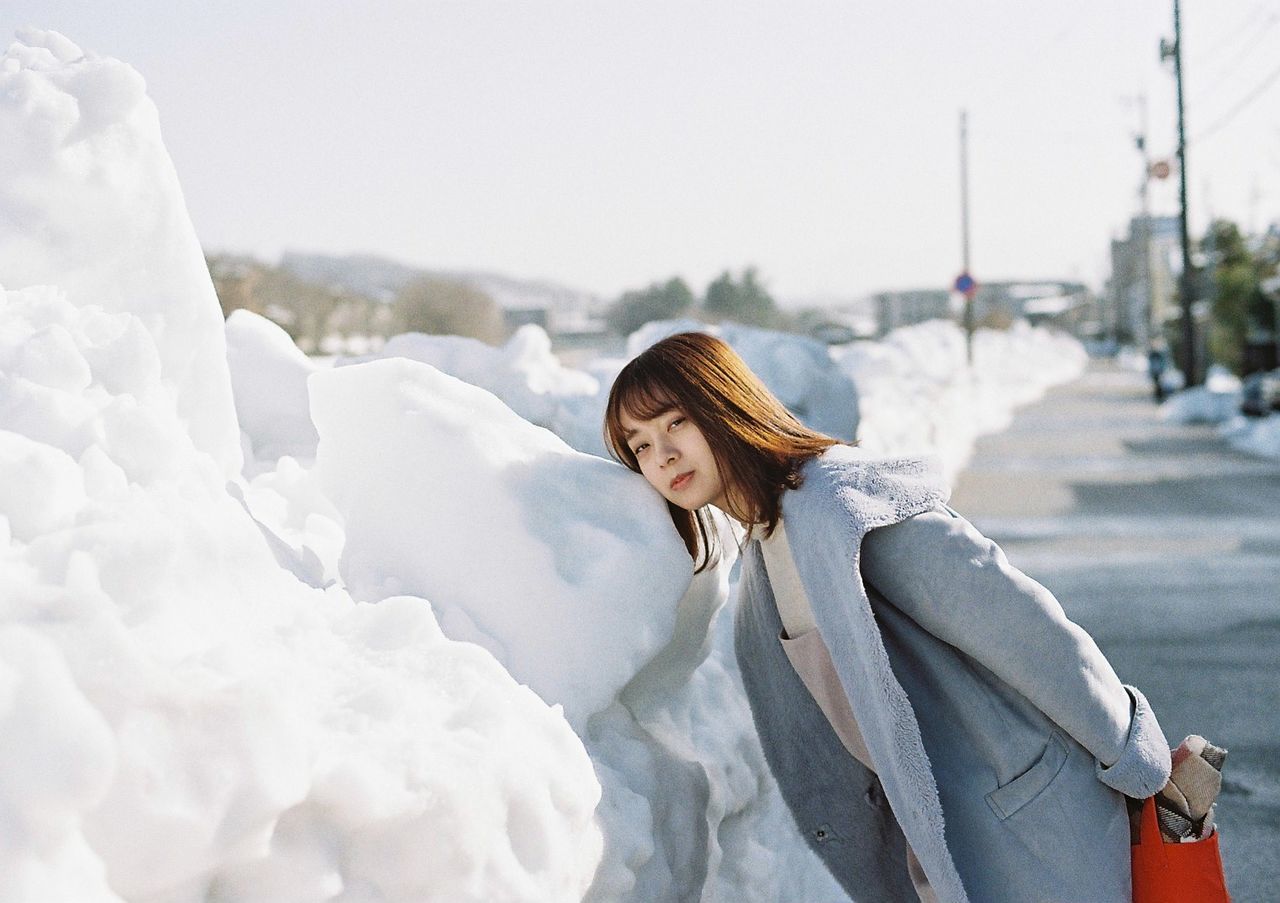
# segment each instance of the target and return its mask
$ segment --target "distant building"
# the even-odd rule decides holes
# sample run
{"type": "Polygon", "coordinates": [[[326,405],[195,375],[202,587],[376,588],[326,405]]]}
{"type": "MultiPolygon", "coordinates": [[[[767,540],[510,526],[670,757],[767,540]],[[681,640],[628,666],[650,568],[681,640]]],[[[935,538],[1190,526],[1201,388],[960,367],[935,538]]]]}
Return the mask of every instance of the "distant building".
{"type": "MultiPolygon", "coordinates": [[[[977,327],[1005,328],[1018,318],[1053,325],[1084,338],[1090,337],[1099,314],[1097,300],[1082,282],[1049,279],[979,283],[973,299],[973,319],[977,327]]],[[[874,295],[878,337],[900,327],[933,319],[961,320],[965,299],[958,293],[942,288],[884,292],[874,295]]]]}
{"type": "Polygon", "coordinates": [[[935,319],[950,319],[954,317],[950,299],[951,293],[945,289],[919,289],[912,290],[880,292],[873,296],[876,320],[876,333],[879,338],[896,328],[935,319]]]}
{"type": "MultiPolygon", "coordinates": [[[[1047,281],[995,283],[987,287],[990,293],[985,302],[989,311],[997,312],[1000,319],[1024,319],[1035,325],[1050,325],[1084,339],[1098,338],[1105,330],[1101,322],[1101,306],[1097,297],[1083,283],[1063,280],[1045,280],[1047,281]]],[[[978,300],[984,300],[980,289],[978,300]]],[[[983,321],[980,314],[977,318],[980,325],[983,321]]]]}
{"type": "Polygon", "coordinates": [[[1130,220],[1128,236],[1111,241],[1112,274],[1107,292],[1111,329],[1119,341],[1145,347],[1162,333],[1164,324],[1180,315],[1176,302],[1176,284],[1182,269],[1179,222],[1175,216],[1140,217],[1130,220]]]}

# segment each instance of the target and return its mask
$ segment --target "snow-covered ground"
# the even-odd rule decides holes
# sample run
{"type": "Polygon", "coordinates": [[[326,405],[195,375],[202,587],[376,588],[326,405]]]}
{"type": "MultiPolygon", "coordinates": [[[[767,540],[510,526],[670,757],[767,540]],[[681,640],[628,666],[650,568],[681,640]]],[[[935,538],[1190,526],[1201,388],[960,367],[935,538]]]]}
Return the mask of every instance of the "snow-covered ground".
{"type": "MultiPolygon", "coordinates": [[[[0,880],[0,901],[468,901],[839,900],[842,896],[796,832],[763,763],[732,655],[732,560],[696,578],[660,499],[640,477],[600,456],[603,398],[623,359],[598,360],[582,371],[561,366],[542,331],[527,326],[499,350],[453,337],[401,335],[369,358],[315,365],[267,320],[239,311],[224,324],[142,79],[124,63],[87,54],[56,33],[24,32],[0,62],[0,880]]],[[[898,331],[885,341],[829,350],[808,340],[727,325],[720,329],[783,399],[818,428],[860,439],[871,452],[935,452],[954,474],[979,433],[1002,427],[1014,406],[1079,373],[1085,357],[1075,342],[1025,327],[977,335],[972,369],[955,326],[935,322],[898,331]]],[[[688,323],[651,324],[630,340],[628,355],[688,323]]]]}
{"type": "Polygon", "coordinates": [[[1280,459],[1280,414],[1274,413],[1264,417],[1246,417],[1241,414],[1242,386],[1240,379],[1218,365],[1210,366],[1203,385],[1175,393],[1161,405],[1161,416],[1173,422],[1217,424],[1217,430],[1233,447],[1255,455],[1280,459]]]}
{"type": "Polygon", "coordinates": [[[1220,424],[1219,431],[1233,446],[1243,451],[1260,456],[1271,458],[1280,459],[1280,414],[1274,413],[1262,418],[1249,418],[1237,414],[1220,424]]]}

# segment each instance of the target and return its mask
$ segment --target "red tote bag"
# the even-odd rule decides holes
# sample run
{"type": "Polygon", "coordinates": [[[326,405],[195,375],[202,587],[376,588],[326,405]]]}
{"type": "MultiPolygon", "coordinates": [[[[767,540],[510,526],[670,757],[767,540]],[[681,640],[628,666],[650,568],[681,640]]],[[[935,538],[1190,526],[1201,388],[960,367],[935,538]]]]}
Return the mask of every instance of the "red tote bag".
{"type": "Polygon", "coordinates": [[[1217,830],[1205,839],[1187,843],[1166,843],[1161,835],[1156,816],[1154,796],[1143,801],[1140,819],[1139,842],[1131,845],[1133,899],[1135,903],[1230,903],[1220,855],[1217,830]]]}

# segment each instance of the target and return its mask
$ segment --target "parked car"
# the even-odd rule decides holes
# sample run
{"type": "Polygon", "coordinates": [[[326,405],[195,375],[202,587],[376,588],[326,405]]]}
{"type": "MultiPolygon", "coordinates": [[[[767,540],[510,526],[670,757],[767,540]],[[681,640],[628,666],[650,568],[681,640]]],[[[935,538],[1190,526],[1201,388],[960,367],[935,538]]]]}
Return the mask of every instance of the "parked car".
{"type": "Polygon", "coordinates": [[[1241,411],[1245,416],[1262,417],[1274,412],[1280,412],[1280,368],[1275,370],[1256,372],[1245,377],[1242,382],[1241,411]]]}

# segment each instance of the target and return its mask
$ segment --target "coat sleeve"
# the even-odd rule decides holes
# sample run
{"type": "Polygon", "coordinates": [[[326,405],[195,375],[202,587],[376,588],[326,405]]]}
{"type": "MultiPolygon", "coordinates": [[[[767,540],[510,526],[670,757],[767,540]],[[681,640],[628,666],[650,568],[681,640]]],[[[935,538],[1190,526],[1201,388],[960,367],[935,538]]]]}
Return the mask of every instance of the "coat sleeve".
{"type": "Polygon", "coordinates": [[[1144,695],[1134,687],[1123,685],[1089,633],[1066,617],[1061,605],[1047,589],[1012,566],[998,545],[949,508],[941,506],[895,524],[869,531],[862,543],[861,571],[865,580],[925,629],[975,659],[1024,696],[1072,736],[1095,757],[1097,778],[1121,793],[1141,800],[1163,788],[1170,772],[1170,752],[1165,737],[1144,695]]]}

